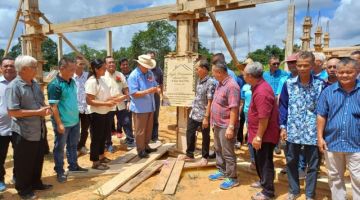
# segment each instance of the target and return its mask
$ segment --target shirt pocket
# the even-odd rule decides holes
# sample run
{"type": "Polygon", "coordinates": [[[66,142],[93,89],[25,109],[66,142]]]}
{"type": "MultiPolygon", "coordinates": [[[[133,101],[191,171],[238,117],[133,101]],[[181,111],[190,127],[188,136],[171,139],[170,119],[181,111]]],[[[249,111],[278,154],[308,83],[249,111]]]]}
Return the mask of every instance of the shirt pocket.
{"type": "Polygon", "coordinates": [[[228,99],[227,101],[228,97],[224,94],[223,94],[218,97],[218,101],[217,102],[222,106],[227,107],[228,105],[228,99]]]}

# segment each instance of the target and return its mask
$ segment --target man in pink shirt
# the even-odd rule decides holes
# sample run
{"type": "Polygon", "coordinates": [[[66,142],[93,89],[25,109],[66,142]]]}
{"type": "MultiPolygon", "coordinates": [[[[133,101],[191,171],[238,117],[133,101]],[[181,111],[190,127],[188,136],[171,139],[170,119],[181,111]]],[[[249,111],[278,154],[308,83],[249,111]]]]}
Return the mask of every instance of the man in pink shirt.
{"type": "Polygon", "coordinates": [[[279,134],[278,109],[273,90],[269,84],[262,78],[263,66],[258,62],[253,62],[255,63],[248,64],[244,70],[244,79],[252,88],[252,97],[248,113],[248,126],[249,136],[248,141],[251,143],[255,153],[255,161],[257,173],[260,179],[259,181],[252,184],[251,187],[262,188],[262,191],[253,196],[252,199],[257,200],[266,200],[274,197],[274,174],[273,151],[275,146],[279,140],[279,134]]]}

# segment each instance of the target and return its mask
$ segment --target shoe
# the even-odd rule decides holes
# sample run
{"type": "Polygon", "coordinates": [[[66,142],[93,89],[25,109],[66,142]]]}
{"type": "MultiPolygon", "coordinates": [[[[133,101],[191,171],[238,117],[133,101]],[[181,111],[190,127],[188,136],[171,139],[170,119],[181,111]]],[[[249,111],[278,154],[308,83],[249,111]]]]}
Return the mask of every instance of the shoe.
{"type": "Polygon", "coordinates": [[[114,149],[112,145],[109,146],[105,149],[110,153],[114,153],[114,149]]]}
{"type": "Polygon", "coordinates": [[[148,154],[153,153],[151,152],[155,152],[158,150],[155,148],[148,148],[144,150],[146,151],[145,152],[148,154]]]}
{"type": "Polygon", "coordinates": [[[281,153],[281,149],[279,147],[275,147],[274,152],[275,150],[275,154],[280,155],[281,153]]]}
{"type": "Polygon", "coordinates": [[[52,189],[53,187],[53,185],[49,184],[41,184],[43,185],[33,187],[33,190],[38,190],[42,191],[52,189]]]}
{"type": "Polygon", "coordinates": [[[147,152],[145,151],[140,151],[142,152],[138,153],[138,157],[141,158],[149,158],[149,156],[147,152]]]}
{"type": "Polygon", "coordinates": [[[37,197],[32,191],[31,193],[24,195],[20,195],[20,198],[23,200],[32,200],[37,198],[37,197]]]}
{"type": "Polygon", "coordinates": [[[202,158],[199,163],[201,167],[202,166],[206,166],[208,164],[208,160],[206,158],[202,158]]]}
{"type": "Polygon", "coordinates": [[[186,155],[181,155],[177,158],[180,160],[184,160],[186,162],[193,162],[196,160],[194,158],[186,155]]]}
{"type": "Polygon", "coordinates": [[[0,184],[0,192],[2,192],[6,190],[6,186],[4,182],[1,181],[0,184]]]}
{"type": "Polygon", "coordinates": [[[213,181],[218,180],[223,180],[224,178],[224,174],[218,170],[216,172],[208,176],[209,180],[213,181]]]}
{"type": "Polygon", "coordinates": [[[261,192],[259,192],[257,193],[250,198],[253,200],[268,200],[272,199],[272,198],[265,195],[261,192]]]}
{"type": "Polygon", "coordinates": [[[84,172],[88,172],[88,169],[80,167],[81,166],[77,166],[76,169],[69,169],[70,172],[77,172],[81,173],[84,172]]]}
{"type": "Polygon", "coordinates": [[[111,168],[105,164],[101,163],[98,161],[99,162],[94,162],[92,166],[92,169],[101,170],[107,170],[111,168]]]}
{"type": "Polygon", "coordinates": [[[261,183],[260,185],[260,181],[257,181],[253,183],[249,186],[251,187],[256,188],[262,188],[261,183]]]}
{"type": "Polygon", "coordinates": [[[239,185],[239,181],[238,183],[237,179],[230,178],[226,178],[220,185],[220,189],[226,190],[230,189],[239,185]]]}
{"type": "Polygon", "coordinates": [[[59,183],[63,183],[67,181],[67,176],[64,174],[57,174],[57,180],[59,183]]]}
{"type": "Polygon", "coordinates": [[[295,200],[299,197],[301,196],[298,194],[294,194],[288,193],[286,200],[295,200]]]}
{"type": "Polygon", "coordinates": [[[254,162],[251,162],[250,167],[251,170],[256,170],[256,166],[254,162]]]}
{"type": "Polygon", "coordinates": [[[209,153],[209,159],[215,159],[216,157],[216,155],[214,151],[213,151],[209,153]]]}
{"type": "Polygon", "coordinates": [[[306,177],[306,172],[302,170],[299,170],[299,180],[304,180],[306,177]]]}
{"type": "Polygon", "coordinates": [[[112,161],[113,160],[108,159],[110,158],[104,157],[99,160],[101,164],[102,163],[108,163],[112,161]]]}
{"type": "Polygon", "coordinates": [[[241,143],[240,142],[236,142],[235,144],[235,148],[238,149],[242,148],[241,147],[241,143]]]}
{"type": "Polygon", "coordinates": [[[280,173],[282,174],[286,174],[287,172],[287,171],[286,167],[285,167],[281,169],[280,173]]]}
{"type": "Polygon", "coordinates": [[[88,149],[84,146],[85,147],[81,147],[79,151],[79,152],[81,155],[85,155],[88,154],[88,149]]]}

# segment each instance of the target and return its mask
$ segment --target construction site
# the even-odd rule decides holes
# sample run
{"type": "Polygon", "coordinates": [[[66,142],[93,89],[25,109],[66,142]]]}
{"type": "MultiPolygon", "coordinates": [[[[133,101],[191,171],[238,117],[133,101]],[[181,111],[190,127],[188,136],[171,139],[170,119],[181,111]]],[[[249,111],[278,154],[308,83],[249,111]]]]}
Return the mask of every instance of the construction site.
{"type": "MultiPolygon", "coordinates": [[[[221,190],[218,186],[219,182],[209,182],[208,175],[215,170],[215,159],[211,160],[205,165],[200,164],[201,154],[201,133],[198,134],[196,156],[195,162],[186,162],[177,158],[186,151],[186,137],[187,119],[189,115],[191,103],[195,95],[195,72],[186,73],[186,67],[194,68],[193,64],[198,55],[199,40],[198,25],[202,23],[211,23],[214,27],[218,38],[223,42],[235,66],[241,71],[246,67],[239,60],[221,24],[217,19],[215,13],[251,8],[261,4],[265,6],[269,3],[282,0],[179,0],[174,4],[167,5],[80,19],[59,23],[52,23],[39,8],[40,0],[20,0],[15,20],[13,27],[1,27],[6,29],[13,28],[5,50],[5,56],[9,51],[18,23],[24,23],[25,31],[21,37],[22,55],[30,55],[38,60],[37,73],[36,79],[46,88],[46,82],[43,71],[44,60],[41,50],[42,41],[49,35],[57,35],[58,54],[59,60],[63,55],[63,41],[79,56],[84,57],[87,63],[90,63],[64,34],[68,33],[103,29],[160,20],[167,20],[176,22],[176,50],[165,57],[164,77],[165,81],[163,100],[167,102],[167,106],[161,106],[159,117],[159,143],[152,143],[151,148],[157,148],[157,152],[151,153],[149,158],[139,159],[135,149],[127,151],[121,139],[114,138],[115,153],[106,153],[106,157],[111,158],[110,169],[105,171],[92,170],[88,154],[78,157],[79,164],[89,169],[88,173],[68,173],[68,181],[62,184],[57,182],[54,170],[53,157],[51,153],[45,156],[42,177],[44,182],[54,185],[53,189],[35,193],[41,199],[62,199],[85,200],[108,199],[144,199],[180,199],[224,199],[228,200],[237,199],[251,199],[252,195],[260,190],[249,186],[259,179],[255,170],[250,168],[248,145],[241,145],[241,149],[236,149],[238,178],[241,185],[231,190],[221,190]],[[187,81],[175,84],[170,80],[177,77],[167,74],[179,66],[185,66],[181,73],[187,81]],[[41,25],[40,19],[46,23],[41,25]]],[[[328,57],[348,57],[354,50],[360,50],[360,46],[339,47],[331,48],[331,34],[328,27],[317,26],[315,34],[311,32],[314,20],[307,14],[303,20],[302,26],[301,49],[316,52],[322,52],[328,57]]],[[[276,199],[286,199],[288,188],[287,175],[279,173],[286,165],[283,151],[281,155],[274,155],[276,199]]],[[[287,16],[287,26],[285,42],[285,56],[292,55],[294,50],[295,8],[295,3],[291,0],[288,5],[287,16]]],[[[6,171],[5,180],[9,186],[7,190],[0,194],[0,199],[19,200],[17,192],[11,182],[13,165],[12,150],[9,151],[5,165],[6,171]]],[[[323,200],[331,199],[331,193],[329,188],[326,168],[322,166],[317,182],[316,199],[323,200]]],[[[48,142],[52,151],[54,140],[54,136],[50,118],[47,118],[48,142]]],[[[109,30],[106,35],[107,47],[107,55],[112,56],[112,34],[109,30]]],[[[304,188],[304,180],[300,180],[302,194],[299,199],[305,199],[304,188]]],[[[350,179],[347,175],[347,188],[350,192],[350,179]]],[[[211,134],[211,146],[214,138],[211,134]]],[[[87,146],[91,145],[88,139],[87,146]]]]}

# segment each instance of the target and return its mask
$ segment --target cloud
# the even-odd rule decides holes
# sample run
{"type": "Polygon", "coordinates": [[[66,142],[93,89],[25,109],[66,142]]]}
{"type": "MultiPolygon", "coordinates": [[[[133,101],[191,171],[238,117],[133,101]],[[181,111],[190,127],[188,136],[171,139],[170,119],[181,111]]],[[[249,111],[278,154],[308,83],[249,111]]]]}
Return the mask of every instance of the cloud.
{"type": "MultiPolygon", "coordinates": [[[[240,59],[244,59],[248,51],[248,43],[247,30],[250,29],[250,42],[252,51],[270,45],[275,44],[282,48],[284,47],[283,41],[286,36],[287,12],[288,0],[262,4],[252,8],[215,13],[229,39],[232,45],[234,38],[234,23],[237,22],[238,31],[236,36],[237,44],[236,53],[240,59]]],[[[360,28],[357,21],[360,17],[360,1],[352,0],[317,0],[311,2],[310,14],[313,18],[314,27],[311,33],[314,33],[318,13],[319,9],[323,13],[319,23],[324,26],[327,20],[330,20],[330,35],[331,37],[330,46],[346,46],[360,43],[360,28]]],[[[155,1],[143,0],[121,0],[117,1],[113,0],[50,0],[52,1],[39,0],[40,8],[43,13],[54,23],[64,22],[86,17],[97,16],[111,13],[115,10],[129,10],[140,7],[145,5],[151,7],[167,4],[171,4],[176,3],[176,0],[159,0],[155,1]]],[[[64,34],[77,46],[85,44],[97,49],[106,49],[106,30],[113,30],[113,48],[116,49],[129,46],[133,34],[139,31],[146,29],[146,23],[138,24],[93,31],[70,33],[64,34]]],[[[1,26],[0,35],[0,48],[5,48],[15,16],[16,8],[18,4],[17,0],[0,1],[0,22],[1,26]]],[[[199,24],[199,38],[202,44],[210,50],[215,42],[215,51],[224,52],[228,60],[231,59],[222,41],[217,35],[213,38],[214,28],[210,20],[199,24]]],[[[301,44],[300,38],[302,34],[302,28],[303,18],[306,13],[307,1],[301,0],[295,0],[296,6],[295,43],[301,44]]],[[[19,23],[13,44],[16,44],[16,37],[20,36],[23,31],[23,24],[19,23]]],[[[64,44],[64,51],[67,52],[71,49],[64,44]]],[[[57,36],[49,36],[55,41],[57,36]]]]}

